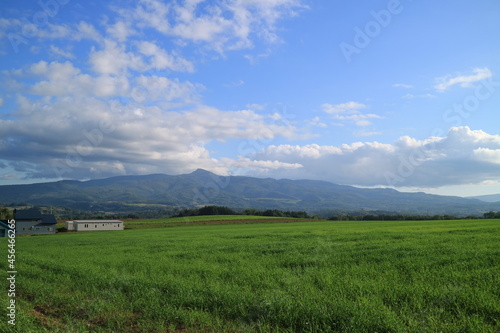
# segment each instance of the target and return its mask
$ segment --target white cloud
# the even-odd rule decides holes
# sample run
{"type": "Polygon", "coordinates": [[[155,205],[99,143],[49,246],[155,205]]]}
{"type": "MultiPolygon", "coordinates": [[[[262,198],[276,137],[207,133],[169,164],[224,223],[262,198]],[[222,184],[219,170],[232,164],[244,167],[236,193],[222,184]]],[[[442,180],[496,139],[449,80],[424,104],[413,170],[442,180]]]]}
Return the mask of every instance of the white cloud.
{"type": "Polygon", "coordinates": [[[29,73],[43,78],[30,88],[32,94],[44,96],[86,96],[90,95],[103,97],[106,96],[123,96],[128,94],[129,90],[129,84],[128,79],[124,76],[101,75],[96,77],[83,73],[69,61],[63,63],[55,62],[48,63],[42,60],[41,62],[34,64],[30,67],[29,73]]]}
{"type": "Polygon", "coordinates": [[[177,79],[170,79],[166,77],[153,75],[140,75],[134,81],[134,86],[131,91],[131,95],[135,102],[141,102],[163,101],[187,104],[195,102],[199,100],[199,92],[203,90],[203,86],[199,84],[194,84],[188,81],[182,82],[177,79]]]}
{"type": "Polygon", "coordinates": [[[107,27],[106,31],[109,36],[114,39],[120,42],[122,42],[126,41],[129,36],[135,34],[134,30],[133,30],[128,22],[120,21],[119,21],[114,24],[107,27]]]}
{"type": "Polygon", "coordinates": [[[58,96],[72,94],[79,95],[88,93],[92,88],[92,80],[90,76],[81,73],[79,69],[74,67],[71,62],[68,61],[63,63],[55,62],[48,63],[44,61],[40,61],[30,67],[30,73],[42,78],[42,80],[34,84],[30,89],[32,94],[48,96],[58,96]]]}
{"type": "MultiPolygon", "coordinates": [[[[38,39],[36,45],[30,45],[32,51],[39,53],[43,60],[1,73],[4,84],[16,98],[17,105],[0,121],[0,154],[9,168],[31,179],[58,176],[80,179],[125,174],[150,173],[182,173],[199,167],[220,172],[228,171],[226,164],[213,158],[206,147],[211,141],[242,140],[246,142],[258,142],[259,147],[277,137],[292,139],[302,138],[296,128],[278,113],[266,114],[263,105],[251,104],[248,110],[223,110],[203,105],[200,93],[205,89],[204,85],[180,79],[176,72],[194,73],[196,65],[182,55],[183,50],[202,57],[212,50],[222,53],[232,50],[253,48],[255,41],[265,42],[266,47],[279,42],[276,23],[283,18],[295,15],[303,7],[300,0],[220,0],[216,1],[200,0],[172,1],[142,0],[128,9],[114,7],[117,17],[102,17],[99,24],[83,21],[66,24],[54,24],[52,19],[33,38],[38,39]],[[101,128],[102,123],[112,124],[112,129],[101,128]],[[59,174],[54,170],[53,165],[63,166],[59,174]],[[41,47],[40,39],[45,39],[47,48],[41,47]]],[[[297,164],[274,161],[248,161],[241,158],[240,163],[264,170],[283,168],[298,168],[297,164]]],[[[23,26],[21,21],[0,19],[0,35],[23,26]]]]}
{"type": "MultiPolygon", "coordinates": [[[[500,163],[500,135],[492,135],[478,130],[474,131],[466,127],[451,128],[446,137],[430,137],[425,140],[419,140],[409,137],[403,137],[392,144],[384,144],[376,142],[359,142],[348,145],[332,146],[311,145],[299,146],[284,145],[268,147],[251,157],[257,161],[276,161],[284,163],[302,165],[302,168],[271,170],[264,176],[284,178],[294,178],[326,180],[336,183],[367,186],[434,187],[449,185],[476,184],[486,181],[497,180],[500,175],[498,167],[500,163]]],[[[262,170],[258,170],[254,172],[262,177],[262,170]]]]}
{"type": "Polygon", "coordinates": [[[104,49],[97,51],[93,48],[91,52],[90,51],[89,61],[94,71],[99,74],[122,74],[129,69],[144,71],[146,67],[142,59],[139,55],[125,51],[125,46],[119,44],[109,39],[104,41],[104,49]]]}
{"type": "Polygon", "coordinates": [[[23,23],[18,19],[12,19],[0,18],[0,38],[2,38],[2,39],[7,36],[8,32],[11,31],[16,28],[22,27],[23,23]]]}
{"type": "Polygon", "coordinates": [[[157,0],[143,0],[137,7],[128,11],[120,11],[124,17],[136,21],[140,27],[150,27],[163,34],[175,37],[187,42],[201,43],[206,47],[222,53],[228,50],[253,48],[253,36],[257,36],[271,44],[280,41],[275,32],[277,21],[283,17],[296,15],[297,10],[305,7],[300,0],[276,0],[272,1],[244,0],[230,1],[226,0],[216,1],[193,0],[180,3],[176,2],[164,3],[157,0]]]}
{"type": "Polygon", "coordinates": [[[227,163],[226,167],[229,169],[235,169],[240,170],[251,169],[260,173],[265,172],[272,170],[277,170],[298,169],[304,167],[297,163],[287,163],[274,160],[275,161],[267,160],[252,160],[249,158],[241,157],[237,160],[225,159],[222,160],[223,163],[227,163]]]}
{"type": "Polygon", "coordinates": [[[330,114],[351,113],[358,113],[360,109],[364,109],[367,108],[367,105],[360,103],[351,101],[345,103],[334,105],[326,103],[322,105],[323,111],[330,114]]]}
{"type": "Polygon", "coordinates": [[[328,126],[327,124],[322,121],[320,117],[315,117],[309,121],[308,124],[309,126],[313,126],[323,128],[327,128],[328,126]]]}
{"type": "Polygon", "coordinates": [[[352,122],[357,126],[366,126],[371,125],[370,119],[382,119],[382,117],[378,115],[374,114],[362,114],[359,110],[367,108],[368,106],[364,104],[356,102],[350,101],[350,102],[334,105],[326,103],[322,105],[323,111],[327,113],[332,115],[333,119],[343,122],[347,121],[352,122]]]}
{"type": "MultiPolygon", "coordinates": [[[[167,112],[156,106],[123,104],[116,102],[99,100],[93,97],[65,95],[35,99],[19,96],[18,109],[15,114],[17,121],[0,121],[0,153],[10,166],[32,178],[54,178],[58,176],[81,179],[126,174],[149,173],[181,173],[198,168],[220,171],[226,168],[225,164],[211,157],[209,151],[204,147],[212,140],[222,141],[230,139],[261,140],[271,139],[280,136],[293,137],[296,129],[287,125],[280,125],[265,117],[248,110],[224,111],[204,106],[200,106],[190,111],[178,112],[167,112]]],[[[253,162],[249,164],[262,169],[269,169],[289,166],[285,163],[253,162]]],[[[40,74],[50,70],[50,65],[40,64],[36,69],[40,74]]]]}
{"type": "Polygon", "coordinates": [[[339,115],[335,115],[335,117],[334,118],[338,120],[345,121],[345,120],[354,122],[356,126],[366,126],[371,125],[371,121],[368,119],[382,119],[382,117],[378,115],[374,114],[355,114],[351,115],[345,115],[347,116],[339,115]]]}
{"type": "Polygon", "coordinates": [[[470,75],[465,75],[461,74],[454,76],[449,75],[435,79],[439,82],[433,87],[438,91],[442,92],[457,84],[463,87],[470,87],[472,83],[486,79],[492,77],[492,73],[490,69],[486,67],[482,68],[476,68],[472,70],[474,74],[470,75]]]}
{"type": "Polygon", "coordinates": [[[474,156],[478,159],[478,160],[497,164],[500,164],[500,149],[479,148],[478,148],[473,151],[474,156]]]}
{"type": "Polygon", "coordinates": [[[428,93],[426,94],[417,94],[419,95],[411,94],[407,94],[403,96],[402,97],[402,98],[407,99],[427,98],[435,98],[436,96],[432,94],[428,93]]]}
{"type": "Polygon", "coordinates": [[[174,71],[189,72],[194,72],[194,67],[192,63],[178,56],[173,55],[162,49],[154,43],[145,41],[141,41],[138,46],[139,52],[151,58],[151,62],[149,68],[160,69],[170,69],[174,71]]]}
{"type": "Polygon", "coordinates": [[[102,49],[97,50],[93,47],[90,53],[89,61],[94,71],[99,74],[107,74],[118,75],[126,73],[130,70],[144,72],[152,69],[157,70],[168,70],[183,72],[194,72],[194,66],[191,62],[174,53],[170,53],[160,47],[153,42],[143,41],[136,43],[137,48],[137,52],[130,51],[126,50],[125,45],[110,39],[106,39],[102,49]]]}
{"type": "Polygon", "coordinates": [[[65,51],[58,47],[54,45],[51,45],[50,48],[51,53],[55,55],[64,57],[65,58],[72,59],[76,57],[70,52],[65,51]]]}
{"type": "Polygon", "coordinates": [[[414,86],[412,85],[401,83],[397,83],[392,86],[397,87],[408,89],[414,88],[414,86]]]}

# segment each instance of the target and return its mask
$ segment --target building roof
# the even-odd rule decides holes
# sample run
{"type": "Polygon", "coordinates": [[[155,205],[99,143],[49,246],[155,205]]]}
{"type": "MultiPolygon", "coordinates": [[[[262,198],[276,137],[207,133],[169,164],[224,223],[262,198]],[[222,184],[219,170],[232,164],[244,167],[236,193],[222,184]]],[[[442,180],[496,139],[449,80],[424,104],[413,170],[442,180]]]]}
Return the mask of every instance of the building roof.
{"type": "Polygon", "coordinates": [[[42,214],[42,224],[56,224],[57,222],[54,215],[50,214],[42,214]]]}
{"type": "Polygon", "coordinates": [[[43,214],[37,209],[31,208],[33,209],[21,210],[14,210],[14,219],[18,222],[30,221],[37,220],[41,220],[42,225],[43,224],[55,224],[57,223],[54,215],[52,214],[43,214]]]}
{"type": "Polygon", "coordinates": [[[123,221],[119,220],[74,220],[71,222],[80,223],[111,223],[109,222],[115,223],[119,222],[123,223],[123,221]]]}
{"type": "Polygon", "coordinates": [[[19,220],[35,220],[42,219],[42,215],[40,211],[38,209],[32,208],[31,209],[21,210],[14,210],[14,218],[16,221],[19,220]]]}

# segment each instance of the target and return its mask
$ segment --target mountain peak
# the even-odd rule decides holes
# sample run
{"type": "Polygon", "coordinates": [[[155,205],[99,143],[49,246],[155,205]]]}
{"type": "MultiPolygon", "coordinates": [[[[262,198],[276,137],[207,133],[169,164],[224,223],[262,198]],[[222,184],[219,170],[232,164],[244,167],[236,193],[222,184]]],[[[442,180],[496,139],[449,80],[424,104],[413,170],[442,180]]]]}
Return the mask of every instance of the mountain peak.
{"type": "Polygon", "coordinates": [[[213,173],[204,169],[199,168],[191,173],[183,175],[185,178],[186,176],[188,177],[199,180],[205,181],[209,181],[211,179],[215,179],[213,178],[218,177],[213,173]]]}
{"type": "Polygon", "coordinates": [[[211,175],[214,173],[211,173],[211,172],[204,169],[199,168],[197,169],[190,174],[191,175],[211,175]]]}

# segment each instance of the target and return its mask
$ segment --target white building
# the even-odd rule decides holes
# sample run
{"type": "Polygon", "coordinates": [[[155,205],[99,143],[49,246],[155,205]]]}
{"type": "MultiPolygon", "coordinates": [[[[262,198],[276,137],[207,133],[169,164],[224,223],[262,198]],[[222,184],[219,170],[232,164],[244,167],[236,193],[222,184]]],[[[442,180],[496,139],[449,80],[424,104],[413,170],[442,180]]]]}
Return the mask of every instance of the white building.
{"type": "Polygon", "coordinates": [[[75,220],[71,221],[66,221],[66,229],[69,231],[91,231],[120,230],[124,230],[124,225],[123,221],[117,220],[75,220]]]}

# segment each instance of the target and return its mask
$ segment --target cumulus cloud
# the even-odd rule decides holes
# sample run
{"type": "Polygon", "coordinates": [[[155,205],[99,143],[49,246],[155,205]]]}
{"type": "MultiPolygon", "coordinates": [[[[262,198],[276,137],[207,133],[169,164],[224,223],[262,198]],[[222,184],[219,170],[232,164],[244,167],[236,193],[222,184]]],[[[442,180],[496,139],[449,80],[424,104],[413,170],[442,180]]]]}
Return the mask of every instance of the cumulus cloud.
{"type": "Polygon", "coordinates": [[[70,61],[62,62],[51,62],[41,61],[31,65],[28,69],[11,71],[10,75],[12,79],[9,84],[10,88],[19,87],[18,90],[27,90],[31,94],[42,96],[54,96],[83,97],[87,96],[102,97],[123,97],[136,102],[146,102],[161,101],[183,105],[197,101],[199,92],[204,89],[202,85],[163,76],[142,74],[134,77],[127,74],[123,68],[115,71],[108,69],[99,70],[95,73],[84,73],[70,61]],[[30,75],[39,80],[29,87],[25,87],[21,82],[15,81],[18,77],[30,75]]]}
{"type": "Polygon", "coordinates": [[[492,73],[490,69],[486,67],[482,68],[477,68],[473,69],[473,74],[469,75],[465,75],[461,74],[455,76],[449,75],[435,79],[438,83],[433,87],[438,91],[442,92],[457,84],[463,87],[470,87],[472,83],[486,79],[492,77],[492,73]]]}
{"type": "Polygon", "coordinates": [[[95,73],[102,74],[111,74],[116,75],[121,74],[130,69],[141,71],[146,70],[146,66],[141,56],[135,53],[126,51],[124,45],[108,39],[104,43],[104,48],[99,50],[93,48],[89,57],[89,61],[95,73]]]}
{"type": "Polygon", "coordinates": [[[148,68],[159,69],[170,69],[176,71],[180,71],[193,72],[194,68],[193,64],[187,60],[181,57],[170,54],[165,50],[156,45],[154,42],[143,41],[138,44],[139,52],[151,58],[150,65],[148,68]]]}
{"type": "MultiPolygon", "coordinates": [[[[324,180],[336,183],[366,186],[397,186],[437,187],[448,185],[475,184],[500,178],[498,166],[500,162],[500,135],[491,135],[483,131],[471,129],[467,127],[456,127],[450,129],[445,137],[430,137],[424,141],[405,136],[390,145],[377,142],[359,142],[347,145],[335,146],[326,146],[314,144],[302,146],[284,145],[272,145],[255,154],[252,159],[259,161],[274,161],[303,166],[295,169],[268,170],[267,176],[283,178],[300,178],[324,180]]],[[[262,175],[261,169],[254,173],[262,175]]]]}
{"type": "Polygon", "coordinates": [[[122,42],[126,41],[129,36],[135,34],[135,33],[133,29],[128,22],[123,21],[120,21],[108,26],[106,30],[107,34],[112,38],[120,42],[122,42]]]}
{"type": "Polygon", "coordinates": [[[484,148],[480,147],[482,148],[478,148],[473,151],[474,156],[480,161],[488,162],[498,164],[500,164],[500,149],[494,149],[484,148]]]}
{"type": "Polygon", "coordinates": [[[263,1],[259,0],[215,1],[186,1],[182,3],[174,2],[165,3],[157,0],[143,0],[135,8],[128,11],[121,11],[122,15],[136,22],[138,26],[151,28],[165,35],[173,36],[183,41],[202,43],[207,47],[221,53],[229,50],[253,48],[252,36],[256,36],[270,43],[276,43],[279,39],[276,33],[276,22],[281,18],[294,15],[302,8],[306,7],[298,0],[283,0],[263,1]]]}
{"type": "MultiPolygon", "coordinates": [[[[206,88],[201,84],[181,79],[175,74],[195,72],[195,64],[184,57],[183,52],[192,54],[191,43],[204,54],[208,49],[223,53],[230,50],[253,49],[255,39],[270,44],[278,43],[277,22],[282,18],[294,16],[303,6],[300,0],[231,0],[207,1],[202,0],[174,1],[142,0],[130,7],[112,7],[117,16],[102,19],[98,26],[84,21],[67,24],[56,24],[49,22],[31,38],[47,41],[48,50],[37,48],[37,52],[46,52],[47,57],[20,68],[1,72],[4,84],[9,90],[9,106],[0,122],[0,168],[11,170],[28,179],[60,177],[78,179],[110,176],[120,174],[171,173],[183,173],[200,167],[221,173],[229,171],[225,163],[212,157],[207,145],[214,141],[236,140],[266,142],[277,137],[298,138],[297,129],[278,114],[265,114],[264,107],[254,104],[247,109],[223,110],[203,104],[200,92],[206,88]],[[153,41],[150,36],[162,37],[153,41]]],[[[240,159],[238,163],[263,170],[298,168],[298,164],[275,161],[263,162],[240,159]]],[[[24,24],[20,20],[0,18],[0,37],[19,28],[24,24]]]]}
{"type": "MultiPolygon", "coordinates": [[[[295,129],[287,125],[281,125],[268,118],[249,110],[224,111],[201,105],[185,111],[167,111],[157,106],[148,106],[140,103],[124,104],[117,101],[99,99],[94,97],[80,96],[70,96],[33,98],[18,96],[18,109],[13,115],[17,120],[0,120],[0,152],[7,165],[30,178],[93,178],[121,174],[154,173],[181,173],[201,167],[210,170],[219,171],[226,168],[221,167],[221,162],[211,157],[205,144],[217,140],[239,139],[256,140],[271,139],[277,136],[293,136],[295,129]]],[[[254,162],[253,166],[271,168],[286,164],[254,162]]],[[[38,69],[43,72],[44,66],[38,69]]]]}

